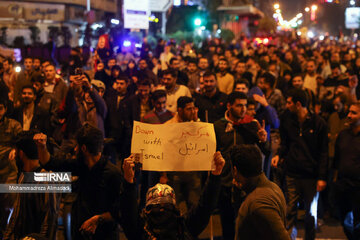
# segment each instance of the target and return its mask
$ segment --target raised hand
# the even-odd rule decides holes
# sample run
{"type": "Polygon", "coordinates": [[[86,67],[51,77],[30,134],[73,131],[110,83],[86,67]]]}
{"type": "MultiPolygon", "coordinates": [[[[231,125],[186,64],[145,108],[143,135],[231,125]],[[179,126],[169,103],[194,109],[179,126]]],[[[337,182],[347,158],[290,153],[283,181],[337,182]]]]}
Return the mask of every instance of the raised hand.
{"type": "Polygon", "coordinates": [[[134,183],[135,169],[135,160],[133,155],[130,155],[128,158],[124,159],[123,166],[122,165],[123,169],[124,175],[125,180],[129,183],[134,183]]]}
{"type": "Polygon", "coordinates": [[[267,131],[265,129],[265,119],[264,121],[263,119],[262,124],[261,126],[260,124],[257,120],[258,128],[258,133],[257,131],[258,137],[260,142],[266,142],[267,140],[267,131]]]}
{"type": "Polygon", "coordinates": [[[34,135],[33,139],[38,147],[42,147],[42,148],[46,147],[47,137],[48,136],[42,133],[38,133],[34,135]]]}

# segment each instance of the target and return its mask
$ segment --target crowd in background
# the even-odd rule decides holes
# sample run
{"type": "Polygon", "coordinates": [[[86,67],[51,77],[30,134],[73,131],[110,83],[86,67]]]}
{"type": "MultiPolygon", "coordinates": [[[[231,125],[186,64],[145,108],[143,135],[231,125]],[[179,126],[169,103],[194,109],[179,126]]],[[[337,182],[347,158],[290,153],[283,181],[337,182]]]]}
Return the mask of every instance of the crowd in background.
{"type": "MultiPolygon", "coordinates": [[[[12,58],[1,58],[0,63],[0,162],[1,183],[19,182],[20,168],[15,166],[16,157],[12,140],[22,131],[35,131],[46,135],[50,155],[74,154],[74,148],[78,140],[77,130],[88,124],[99,129],[104,137],[103,155],[113,163],[120,166],[131,153],[131,141],[133,122],[138,121],[154,124],[163,124],[193,121],[214,123],[218,149],[223,155],[226,161],[221,177],[221,188],[217,205],[220,213],[224,239],[235,239],[235,219],[245,192],[233,185],[229,150],[233,145],[246,144],[257,144],[263,156],[262,171],[284,191],[287,201],[287,228],[294,237],[298,204],[305,210],[306,239],[314,239],[316,230],[329,215],[338,218],[344,225],[344,231],[349,239],[360,239],[359,227],[360,215],[360,168],[359,135],[357,128],[360,124],[360,87],[358,83],[360,72],[360,41],[337,39],[314,40],[277,36],[267,45],[255,43],[243,37],[227,45],[220,39],[206,40],[198,50],[190,43],[159,40],[155,49],[151,49],[145,38],[139,53],[132,51],[130,47],[120,46],[118,53],[114,52],[107,35],[102,35],[90,60],[84,63],[80,48],[73,48],[69,62],[64,66],[57,66],[52,61],[30,56],[23,56],[23,70],[18,73],[14,71],[15,64],[12,58]],[[352,218],[353,225],[344,223],[350,210],[354,212],[352,218]],[[315,212],[311,209],[314,198],[319,204],[315,212]],[[263,129],[267,132],[264,136],[258,133],[263,129]]],[[[167,183],[174,187],[178,203],[184,200],[189,209],[199,201],[201,191],[205,185],[207,173],[172,173],[142,172],[138,170],[135,175],[140,205],[145,206],[147,190],[157,183],[167,183]]],[[[15,200],[5,199],[2,211],[1,228],[6,229],[8,210],[15,200]]],[[[99,236],[114,226],[105,226],[99,236]]],[[[110,191],[119,191],[116,186],[108,186],[110,191]]],[[[108,180],[116,185],[119,178],[108,180]]],[[[93,181],[79,184],[84,188],[93,181]]],[[[107,199],[102,199],[101,204],[107,204],[107,199]]],[[[87,220],[77,215],[78,219],[87,220]]]]}

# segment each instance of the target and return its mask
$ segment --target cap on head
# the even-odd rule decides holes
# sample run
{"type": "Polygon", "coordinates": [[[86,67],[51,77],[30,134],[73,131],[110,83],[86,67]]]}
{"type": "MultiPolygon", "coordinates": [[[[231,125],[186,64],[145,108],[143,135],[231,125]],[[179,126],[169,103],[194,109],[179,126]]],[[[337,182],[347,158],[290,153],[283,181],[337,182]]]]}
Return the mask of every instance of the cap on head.
{"type": "Polygon", "coordinates": [[[146,206],[150,205],[161,204],[170,203],[175,205],[176,204],[175,193],[173,189],[168,185],[166,184],[162,184],[158,183],[153,187],[149,189],[146,195],[146,206]]]}

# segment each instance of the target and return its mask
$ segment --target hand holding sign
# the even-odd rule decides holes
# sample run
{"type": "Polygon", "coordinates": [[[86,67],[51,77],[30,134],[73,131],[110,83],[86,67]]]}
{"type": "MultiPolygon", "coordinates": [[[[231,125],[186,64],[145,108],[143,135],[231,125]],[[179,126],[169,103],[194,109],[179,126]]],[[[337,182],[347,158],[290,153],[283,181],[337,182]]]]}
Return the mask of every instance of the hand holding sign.
{"type": "Polygon", "coordinates": [[[212,163],[213,155],[216,149],[216,140],[213,125],[208,123],[194,122],[167,124],[147,124],[134,121],[134,125],[131,152],[142,155],[142,169],[149,171],[205,171],[214,170],[215,166],[212,163]]]}

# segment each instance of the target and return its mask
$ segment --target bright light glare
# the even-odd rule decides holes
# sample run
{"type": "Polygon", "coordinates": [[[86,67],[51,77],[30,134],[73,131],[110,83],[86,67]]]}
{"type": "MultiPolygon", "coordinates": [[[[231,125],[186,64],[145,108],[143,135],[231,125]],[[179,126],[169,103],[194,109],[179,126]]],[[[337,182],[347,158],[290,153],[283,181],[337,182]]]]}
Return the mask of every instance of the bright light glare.
{"type": "Polygon", "coordinates": [[[299,30],[297,33],[298,36],[301,36],[302,34],[299,30]]]}
{"type": "Polygon", "coordinates": [[[197,18],[196,18],[194,22],[194,23],[196,26],[200,26],[201,24],[201,19],[197,18]]]}
{"type": "Polygon", "coordinates": [[[205,26],[201,26],[200,30],[201,28],[201,30],[205,30],[205,26]]]}
{"type": "Polygon", "coordinates": [[[310,10],[309,6],[308,8],[307,6],[305,9],[305,12],[309,12],[310,10]]]}
{"type": "Polygon", "coordinates": [[[117,19],[111,19],[111,23],[117,25],[121,22],[117,19]]]}
{"type": "Polygon", "coordinates": [[[281,6],[277,3],[275,4],[274,5],[274,9],[279,9],[280,7],[281,6]]]}
{"type": "Polygon", "coordinates": [[[21,72],[21,67],[20,66],[16,66],[15,69],[16,74],[17,73],[21,72]]]}
{"type": "Polygon", "coordinates": [[[324,36],[322,34],[319,38],[320,41],[323,41],[324,40],[324,36]]]}
{"type": "Polygon", "coordinates": [[[181,4],[181,0],[174,0],[174,4],[173,2],[174,6],[180,6],[181,4]]]}
{"type": "Polygon", "coordinates": [[[350,5],[353,6],[355,5],[355,1],[354,0],[350,0],[350,5]]]}
{"type": "Polygon", "coordinates": [[[300,13],[296,15],[297,18],[301,18],[303,15],[304,14],[300,13]]]}
{"type": "Polygon", "coordinates": [[[281,12],[280,8],[279,10],[278,8],[276,11],[277,14],[280,14],[281,12]]]}
{"type": "Polygon", "coordinates": [[[316,11],[318,8],[318,6],[316,5],[312,5],[311,9],[312,11],[316,11]]]}
{"type": "Polygon", "coordinates": [[[221,29],[218,29],[217,32],[219,35],[221,33],[221,29]]]}
{"type": "Polygon", "coordinates": [[[274,13],[273,16],[273,18],[277,18],[278,14],[276,13],[274,13]]]}
{"type": "Polygon", "coordinates": [[[131,46],[131,42],[127,40],[126,39],[123,43],[123,46],[126,47],[130,47],[131,46]]]}
{"type": "Polygon", "coordinates": [[[313,38],[315,35],[312,31],[308,31],[307,35],[309,38],[313,38]]]}
{"type": "Polygon", "coordinates": [[[263,41],[263,42],[265,45],[269,43],[269,39],[267,38],[266,37],[263,41]]]}

